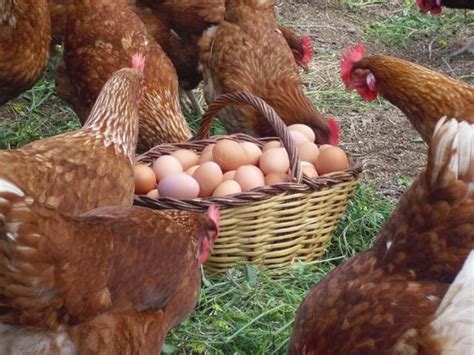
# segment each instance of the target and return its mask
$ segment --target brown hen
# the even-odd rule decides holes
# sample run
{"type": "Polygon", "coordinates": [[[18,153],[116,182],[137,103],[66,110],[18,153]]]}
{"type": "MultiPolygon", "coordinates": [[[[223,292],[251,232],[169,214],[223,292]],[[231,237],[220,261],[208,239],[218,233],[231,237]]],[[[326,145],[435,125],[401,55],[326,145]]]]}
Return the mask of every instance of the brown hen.
{"type": "Polygon", "coordinates": [[[0,5],[0,105],[4,104],[30,88],[40,79],[49,60],[49,48],[51,40],[51,26],[47,2],[46,0],[1,0],[0,5]]]}
{"type": "Polygon", "coordinates": [[[143,151],[159,144],[173,142],[182,142],[190,139],[191,133],[179,106],[178,95],[178,82],[176,72],[171,62],[157,43],[147,33],[144,25],[128,6],[120,2],[109,4],[107,0],[101,0],[92,4],[75,5],[73,13],[69,18],[65,46],[64,63],[58,67],[57,78],[57,90],[59,95],[73,106],[83,123],[88,112],[105,82],[115,71],[129,61],[133,53],[143,53],[147,59],[145,70],[145,93],[139,109],[140,118],[139,141],[138,151],[143,151]]]}
{"type": "Polygon", "coordinates": [[[341,74],[342,80],[348,89],[355,89],[365,99],[370,101],[375,99],[379,94],[396,106],[404,113],[426,143],[429,143],[436,123],[442,117],[455,118],[469,122],[474,124],[474,86],[464,82],[456,80],[435,71],[407,61],[393,57],[381,55],[376,55],[365,57],[365,48],[359,44],[346,51],[341,58],[341,74]]]}
{"type": "MultiPolygon", "coordinates": [[[[466,299],[461,302],[448,301],[448,306],[459,307],[446,312],[439,306],[448,288],[458,274],[474,246],[474,125],[452,119],[447,122],[441,120],[436,128],[430,149],[427,168],[404,194],[398,207],[380,233],[373,248],[352,258],[332,271],[311,290],[299,308],[291,341],[290,354],[439,354],[444,345],[432,332],[446,332],[467,317],[462,314],[470,308],[471,316],[474,309],[472,294],[469,284],[453,286],[453,292],[464,292],[459,297],[466,299]],[[442,312],[449,314],[443,320],[437,318],[442,312]]],[[[456,354],[465,354],[459,349],[467,348],[463,333],[470,333],[474,326],[474,318],[464,324],[464,330],[457,330],[449,336],[459,337],[456,354]]],[[[473,277],[471,264],[470,283],[473,277]]]]}
{"type": "MultiPolygon", "coordinates": [[[[335,121],[326,119],[321,115],[304,94],[300,77],[292,53],[278,27],[274,13],[275,0],[227,0],[225,19],[218,27],[213,27],[207,30],[200,41],[201,52],[200,57],[203,68],[206,101],[211,104],[219,94],[240,91],[244,91],[263,99],[272,106],[287,125],[303,122],[314,130],[318,144],[338,144],[338,128],[335,121]]],[[[219,117],[228,131],[232,133],[241,132],[256,136],[273,136],[275,133],[265,118],[249,107],[231,106],[221,111],[219,117]]]]}
{"type": "Polygon", "coordinates": [[[106,83],[95,103],[87,120],[82,129],[33,142],[19,149],[0,151],[0,178],[5,179],[17,185],[26,193],[32,196],[39,202],[58,209],[63,213],[75,215],[98,207],[112,205],[132,205],[134,191],[133,166],[138,130],[138,107],[143,91],[143,72],[144,58],[138,54],[134,59],[134,69],[123,69],[115,73],[106,83]]]}
{"type": "Polygon", "coordinates": [[[184,228],[164,212],[141,207],[104,207],[76,217],[67,217],[55,210],[37,203],[33,197],[25,194],[19,187],[4,179],[0,179],[0,244],[2,257],[0,261],[0,319],[2,323],[0,349],[19,353],[26,348],[28,352],[37,354],[92,353],[111,354],[160,352],[166,333],[190,314],[197,303],[200,287],[200,265],[206,260],[219,232],[219,210],[212,205],[204,216],[189,212],[179,212],[182,219],[189,219],[188,228],[184,228]]]}

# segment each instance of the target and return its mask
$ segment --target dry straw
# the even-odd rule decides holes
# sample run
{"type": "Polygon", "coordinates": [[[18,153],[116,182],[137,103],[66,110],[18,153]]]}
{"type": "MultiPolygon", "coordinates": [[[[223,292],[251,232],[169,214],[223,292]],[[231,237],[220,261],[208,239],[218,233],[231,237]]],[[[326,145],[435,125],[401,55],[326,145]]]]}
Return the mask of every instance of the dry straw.
{"type": "Polygon", "coordinates": [[[292,174],[292,182],[258,188],[254,190],[219,198],[198,198],[190,200],[178,200],[171,198],[152,199],[143,195],[135,196],[135,204],[157,209],[176,209],[203,212],[212,204],[221,206],[221,233],[215,245],[211,256],[204,267],[211,272],[223,272],[239,263],[248,263],[274,269],[284,269],[290,267],[295,261],[312,262],[323,255],[331,235],[347,205],[348,200],[354,192],[362,166],[352,158],[350,167],[346,170],[310,179],[302,175],[297,149],[285,125],[274,110],[261,99],[244,93],[233,93],[220,96],[209,108],[203,117],[200,129],[191,141],[184,143],[168,144],[157,146],[137,158],[137,162],[150,164],[160,156],[169,154],[178,149],[189,149],[200,152],[208,145],[225,138],[241,142],[245,141],[252,142],[261,147],[266,143],[277,138],[256,138],[243,134],[208,137],[213,119],[221,109],[230,104],[247,104],[262,112],[276,131],[289,155],[292,174]]]}

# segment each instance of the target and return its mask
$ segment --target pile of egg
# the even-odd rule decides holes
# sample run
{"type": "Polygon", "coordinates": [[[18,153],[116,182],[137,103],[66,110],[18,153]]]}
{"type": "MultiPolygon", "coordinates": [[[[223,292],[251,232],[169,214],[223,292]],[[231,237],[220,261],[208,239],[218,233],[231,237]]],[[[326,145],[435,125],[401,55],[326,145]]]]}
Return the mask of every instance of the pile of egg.
{"type": "MultiPolygon", "coordinates": [[[[145,194],[150,198],[171,197],[178,199],[186,199],[214,197],[220,197],[251,190],[256,188],[290,181],[290,164],[288,155],[280,141],[270,141],[261,148],[250,142],[238,142],[228,139],[221,139],[217,143],[206,146],[199,155],[191,150],[182,149],[174,151],[171,155],[164,155],[155,160],[151,167],[143,164],[135,165],[134,169],[136,194],[145,194]]],[[[302,164],[303,174],[311,178],[337,171],[341,171],[347,168],[349,164],[347,156],[341,148],[329,145],[323,145],[319,147],[314,143],[315,138],[314,133],[309,127],[301,124],[296,124],[288,127],[291,135],[297,146],[302,164]]]]}

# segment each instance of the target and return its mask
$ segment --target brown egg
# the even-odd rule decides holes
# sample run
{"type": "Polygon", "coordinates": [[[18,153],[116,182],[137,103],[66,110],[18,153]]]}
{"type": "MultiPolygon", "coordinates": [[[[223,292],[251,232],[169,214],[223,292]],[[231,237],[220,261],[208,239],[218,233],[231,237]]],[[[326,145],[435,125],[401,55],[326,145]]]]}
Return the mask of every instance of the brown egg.
{"type": "Polygon", "coordinates": [[[267,175],[273,172],[281,173],[285,173],[289,168],[290,164],[288,154],[284,148],[273,148],[263,152],[259,162],[259,166],[263,173],[267,175]]]}
{"type": "Polygon", "coordinates": [[[315,134],[313,130],[308,126],[303,124],[295,124],[288,126],[288,128],[291,131],[298,131],[305,135],[311,143],[315,141],[315,134]]]}
{"type": "Polygon", "coordinates": [[[290,177],[287,174],[283,173],[271,173],[266,176],[265,177],[265,185],[271,186],[279,183],[289,182],[290,181],[290,177]]]}
{"type": "Polygon", "coordinates": [[[317,160],[316,165],[316,170],[318,171],[319,175],[323,175],[332,172],[345,170],[349,165],[348,159],[346,153],[342,149],[338,147],[332,146],[320,151],[320,154],[317,160]]]}
{"type": "Polygon", "coordinates": [[[302,161],[301,164],[302,164],[302,168],[303,174],[310,178],[314,178],[318,176],[318,173],[315,168],[314,165],[308,162],[304,161],[302,161]]]}
{"type": "Polygon", "coordinates": [[[193,176],[200,186],[199,197],[206,197],[211,196],[214,190],[222,183],[223,179],[223,175],[221,169],[217,163],[213,162],[206,162],[201,164],[198,169],[194,172],[193,176]]]}
{"type": "Polygon", "coordinates": [[[223,179],[224,181],[231,180],[233,180],[236,172],[235,170],[230,170],[232,171],[229,171],[225,173],[224,172],[223,179]]]}
{"type": "Polygon", "coordinates": [[[215,146],[215,144],[210,144],[203,149],[200,155],[199,164],[201,164],[205,162],[212,161],[213,157],[211,156],[213,155],[212,153],[215,146]]]}
{"type": "Polygon", "coordinates": [[[256,165],[257,165],[261,155],[262,155],[262,151],[260,149],[256,144],[249,142],[242,142],[241,145],[244,149],[246,151],[248,160],[247,164],[256,165]]]}
{"type": "Polygon", "coordinates": [[[212,195],[214,197],[221,197],[232,194],[242,192],[241,186],[235,181],[233,180],[226,180],[228,181],[224,181],[217,187],[212,195]]]}
{"type": "Polygon", "coordinates": [[[159,197],[159,193],[157,189],[154,189],[150,191],[146,194],[146,196],[154,199],[158,199],[159,197]]]}
{"type": "Polygon", "coordinates": [[[255,166],[251,165],[245,165],[238,168],[235,175],[234,179],[241,187],[243,191],[248,191],[255,188],[265,185],[264,178],[263,174],[261,170],[255,166]]]}
{"type": "Polygon", "coordinates": [[[322,151],[328,148],[334,147],[332,145],[328,144],[324,144],[320,146],[319,145],[319,150],[322,151]]]}
{"type": "Polygon", "coordinates": [[[188,169],[187,169],[185,173],[191,176],[192,176],[197,169],[200,165],[195,165],[193,166],[188,169]]]}
{"type": "Polygon", "coordinates": [[[237,169],[240,166],[247,164],[248,160],[247,154],[245,150],[242,145],[238,142],[232,140],[226,139],[222,139],[217,142],[213,150],[212,156],[214,161],[219,165],[224,172],[237,169]]]}
{"type": "Polygon", "coordinates": [[[142,164],[138,164],[134,166],[134,171],[135,193],[138,194],[145,194],[152,190],[156,187],[156,176],[154,172],[151,168],[146,165],[142,164]]]}
{"type": "Polygon", "coordinates": [[[271,141],[267,143],[262,147],[262,152],[266,152],[265,151],[273,148],[277,148],[282,147],[282,145],[280,141],[271,141]]]}
{"type": "Polygon", "coordinates": [[[178,173],[175,173],[168,175],[162,179],[159,183],[158,188],[158,192],[161,197],[170,197],[178,199],[192,199],[198,197],[199,191],[199,185],[197,181],[192,177],[182,172],[178,173]]]}
{"type": "Polygon", "coordinates": [[[299,131],[290,131],[290,135],[293,139],[295,143],[298,147],[303,144],[307,142],[310,142],[306,135],[305,135],[299,131]]]}
{"type": "Polygon", "coordinates": [[[174,157],[181,163],[183,170],[184,171],[197,164],[198,164],[199,160],[199,156],[194,152],[190,150],[184,149],[180,149],[170,154],[174,157]]]}
{"type": "Polygon", "coordinates": [[[320,150],[317,146],[317,145],[311,142],[307,142],[302,144],[302,145],[298,147],[299,152],[299,156],[301,160],[311,162],[309,163],[315,164],[320,153],[320,150]]]}
{"type": "Polygon", "coordinates": [[[174,173],[183,172],[183,169],[180,162],[174,157],[170,155],[166,155],[160,157],[153,162],[153,169],[156,175],[157,180],[159,181],[166,176],[174,173]]]}

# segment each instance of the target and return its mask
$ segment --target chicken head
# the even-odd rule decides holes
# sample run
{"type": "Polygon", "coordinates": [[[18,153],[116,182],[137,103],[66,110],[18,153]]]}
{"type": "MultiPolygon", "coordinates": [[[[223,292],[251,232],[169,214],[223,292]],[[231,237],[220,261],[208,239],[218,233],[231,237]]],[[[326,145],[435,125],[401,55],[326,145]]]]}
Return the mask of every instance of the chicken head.
{"type": "Polygon", "coordinates": [[[203,219],[201,223],[201,229],[199,233],[198,240],[200,244],[199,247],[199,263],[204,264],[208,258],[215,242],[216,241],[220,231],[220,212],[219,208],[215,205],[211,205],[208,209],[207,214],[203,216],[203,219]]]}

